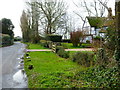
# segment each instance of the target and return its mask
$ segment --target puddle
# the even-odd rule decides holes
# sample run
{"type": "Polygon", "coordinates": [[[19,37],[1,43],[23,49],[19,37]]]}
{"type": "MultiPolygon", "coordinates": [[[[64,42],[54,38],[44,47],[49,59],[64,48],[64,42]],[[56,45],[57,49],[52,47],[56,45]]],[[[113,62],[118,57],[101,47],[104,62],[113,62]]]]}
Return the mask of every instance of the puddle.
{"type": "Polygon", "coordinates": [[[15,83],[14,87],[15,85],[15,88],[22,88],[20,87],[24,88],[22,87],[27,88],[27,77],[25,72],[22,68],[22,70],[20,70],[13,75],[14,85],[15,83]]]}

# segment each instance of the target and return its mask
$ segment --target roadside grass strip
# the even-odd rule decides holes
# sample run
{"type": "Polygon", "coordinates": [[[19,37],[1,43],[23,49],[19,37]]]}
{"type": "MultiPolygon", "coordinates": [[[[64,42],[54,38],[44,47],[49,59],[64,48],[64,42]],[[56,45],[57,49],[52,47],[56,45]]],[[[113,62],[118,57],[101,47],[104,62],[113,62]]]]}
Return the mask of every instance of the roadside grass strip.
{"type": "Polygon", "coordinates": [[[65,59],[61,58],[55,54],[51,52],[46,52],[42,51],[44,52],[29,52],[31,61],[28,61],[28,59],[25,59],[25,69],[28,79],[28,87],[31,88],[67,88],[76,87],[80,88],[78,87],[82,87],[84,86],[83,81],[78,78],[77,80],[75,77],[74,77],[76,73],[76,72],[81,71],[87,70],[87,68],[79,66],[79,65],[73,62],[68,59],[65,59]],[[28,69],[29,64],[30,65],[33,65],[33,69],[31,70],[28,69]]]}

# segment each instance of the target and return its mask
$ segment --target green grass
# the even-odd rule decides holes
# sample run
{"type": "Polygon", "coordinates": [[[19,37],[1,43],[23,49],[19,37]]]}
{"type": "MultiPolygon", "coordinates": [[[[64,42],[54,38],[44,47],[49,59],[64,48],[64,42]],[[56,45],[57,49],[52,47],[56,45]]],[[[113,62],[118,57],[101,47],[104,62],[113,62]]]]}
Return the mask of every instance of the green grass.
{"type": "Polygon", "coordinates": [[[31,59],[32,60],[28,62],[26,58],[25,61],[25,70],[27,74],[28,78],[28,84],[29,88],[63,88],[78,87],[82,87],[83,85],[83,81],[74,79],[74,77],[76,73],[76,72],[81,71],[87,70],[87,68],[80,66],[79,65],[75,63],[70,60],[61,58],[55,54],[51,52],[30,52],[31,59]],[[31,64],[35,67],[34,68],[33,70],[29,70],[28,67],[28,65],[32,65],[31,64]],[[79,84],[78,86],[78,82],[82,82],[79,84]]]}
{"type": "Polygon", "coordinates": [[[92,46],[90,45],[92,44],[83,44],[80,46],[74,47],[72,43],[62,43],[62,44],[65,48],[72,49],[85,48],[92,46]]]}
{"type": "Polygon", "coordinates": [[[26,43],[29,47],[29,49],[49,49],[42,46],[39,44],[26,43]]]}
{"type": "MultiPolygon", "coordinates": [[[[24,66],[28,79],[28,87],[31,88],[83,88],[81,87],[93,88],[98,87],[96,88],[103,87],[108,87],[112,84],[114,87],[117,84],[115,80],[117,80],[116,76],[116,72],[117,71],[113,70],[109,72],[104,70],[105,69],[100,70],[95,67],[91,66],[92,67],[85,67],[81,66],[74,62],[73,62],[69,59],[67,59],[61,58],[54,53],[50,52],[29,52],[30,57],[31,61],[26,61],[30,59],[25,59],[24,62],[24,66]],[[29,64],[30,65],[33,65],[34,68],[31,70],[28,69],[29,64]],[[111,79],[109,80],[108,78],[109,78],[111,79]],[[114,82],[115,85],[113,85],[114,82]],[[115,73],[112,72],[114,71],[115,73]],[[111,75],[109,75],[110,74],[111,72],[111,75]],[[112,78],[111,76],[112,74],[112,78]],[[112,80],[112,83],[111,82],[112,80]]],[[[38,44],[37,45],[33,44],[30,44],[29,47],[31,49],[36,49],[36,48],[40,49],[44,49],[43,47],[38,44]]],[[[71,56],[77,51],[70,51],[70,56],[71,56]]],[[[81,51],[84,52],[88,52],[92,53],[94,52],[88,51],[81,51]]]]}

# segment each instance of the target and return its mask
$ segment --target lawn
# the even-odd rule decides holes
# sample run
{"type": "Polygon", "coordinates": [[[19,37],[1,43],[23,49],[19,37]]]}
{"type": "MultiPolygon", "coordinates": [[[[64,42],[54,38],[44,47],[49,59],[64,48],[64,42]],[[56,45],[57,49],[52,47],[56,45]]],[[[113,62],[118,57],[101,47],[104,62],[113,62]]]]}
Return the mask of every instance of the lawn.
{"type": "Polygon", "coordinates": [[[39,44],[25,43],[27,44],[29,49],[49,49],[47,48],[43,47],[39,44]]]}
{"type": "Polygon", "coordinates": [[[74,47],[72,43],[62,43],[62,44],[65,48],[72,49],[85,48],[87,48],[91,46],[91,44],[84,44],[84,43],[80,46],[74,47]]]}
{"type": "Polygon", "coordinates": [[[77,71],[82,71],[88,69],[83,67],[82,67],[75,63],[67,59],[60,58],[60,57],[51,52],[30,52],[31,60],[32,61],[27,61],[27,59],[25,59],[25,70],[27,74],[28,78],[28,84],[29,88],[63,88],[78,87],[82,87],[81,85],[82,83],[78,85],[78,82],[81,82],[81,80],[78,80],[74,79],[74,75],[75,75],[77,71]],[[29,70],[28,67],[28,65],[32,65],[34,66],[33,70],[29,70]]]}
{"type": "MultiPolygon", "coordinates": [[[[65,88],[78,87],[78,88],[83,87],[87,84],[83,83],[85,84],[82,83],[85,82],[77,78],[76,80],[75,76],[77,72],[87,70],[88,68],[81,66],[76,63],[71,61],[72,60],[61,58],[54,53],[52,52],[29,52],[30,57],[31,61],[27,61],[30,59],[25,59],[25,63],[24,61],[25,66],[25,68],[24,66],[28,79],[28,87],[31,88],[65,88]],[[30,65],[33,65],[34,68],[31,70],[28,69],[29,64],[30,65]]],[[[39,48],[43,49],[43,47],[38,44],[37,45],[33,44],[29,44],[29,48],[32,49],[41,49],[39,48]]]]}
{"type": "MultiPolygon", "coordinates": [[[[119,81],[117,78],[117,74],[116,70],[118,69],[111,68],[109,71],[109,68],[104,69],[104,66],[102,70],[101,67],[97,66],[99,67],[90,66],[92,67],[84,67],[80,65],[79,66],[76,62],[72,62],[69,57],[69,59],[65,59],[60,57],[54,53],[52,52],[47,52],[43,51],[45,52],[28,52],[31,58],[29,59],[24,58],[24,66],[28,79],[28,88],[84,88],[82,87],[92,88],[107,87],[111,87],[110,85],[112,84],[112,88],[113,86],[118,87],[117,85],[119,81]],[[33,65],[33,69],[32,70],[28,69],[29,64],[30,65],[33,65]],[[113,74],[111,73],[112,71],[113,73],[113,74]],[[111,83],[115,83],[113,84],[111,83]]],[[[33,44],[31,44],[29,45],[30,49],[36,46],[33,44]]],[[[70,57],[71,56],[77,51],[71,51],[70,53],[70,57]]],[[[43,48],[42,46],[39,47],[43,48]]],[[[94,52],[89,52],[92,53],[94,52]]],[[[85,50],[84,52],[86,52],[85,50]]]]}

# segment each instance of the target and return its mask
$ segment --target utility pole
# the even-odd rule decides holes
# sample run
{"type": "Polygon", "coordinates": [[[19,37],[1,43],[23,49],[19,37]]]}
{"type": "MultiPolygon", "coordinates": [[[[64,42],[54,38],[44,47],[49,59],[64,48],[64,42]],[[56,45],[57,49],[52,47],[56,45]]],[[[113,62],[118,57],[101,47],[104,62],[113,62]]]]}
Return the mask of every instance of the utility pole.
{"type": "Polygon", "coordinates": [[[118,67],[120,70],[120,0],[116,0],[115,3],[115,7],[116,21],[116,47],[115,54],[115,58],[118,63],[118,67]]]}

